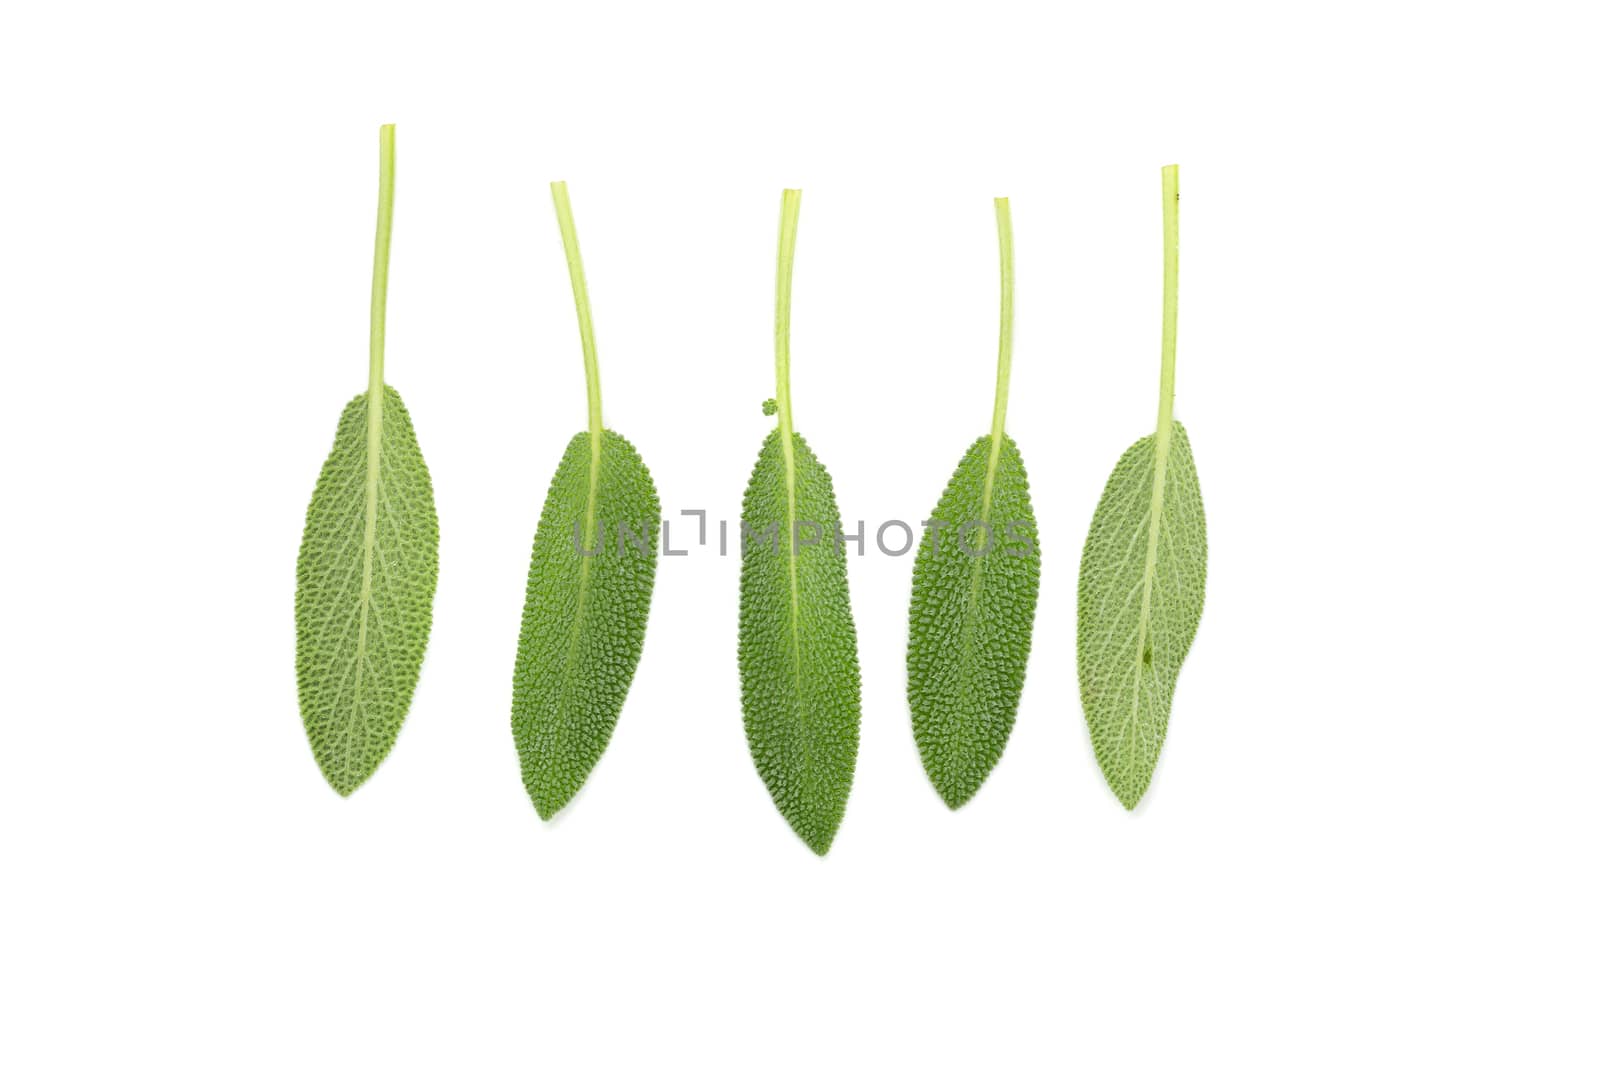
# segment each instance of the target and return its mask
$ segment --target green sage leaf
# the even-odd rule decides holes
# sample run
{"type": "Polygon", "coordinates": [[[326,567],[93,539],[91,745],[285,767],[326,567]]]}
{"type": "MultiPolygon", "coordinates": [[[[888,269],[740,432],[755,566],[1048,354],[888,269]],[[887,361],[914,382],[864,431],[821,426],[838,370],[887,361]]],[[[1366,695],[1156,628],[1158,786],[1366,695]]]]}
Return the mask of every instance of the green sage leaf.
{"type": "Polygon", "coordinates": [[[641,457],[625,437],[602,428],[597,355],[580,251],[565,183],[554,182],[552,192],[571,277],[584,356],[589,404],[589,429],[572,437],[549,489],[534,540],[514,676],[512,724],[525,787],[539,815],[548,820],[577,794],[609,743],[642,651],[654,580],[660,508],[655,486],[641,457]]]}
{"type": "Polygon", "coordinates": [[[789,189],[784,194],[778,276],[776,429],[767,436],[743,498],[744,541],[740,591],[739,655],[745,732],[754,763],[776,806],[794,830],[818,855],[828,852],[841,821],[852,783],[859,740],[860,682],[855,629],[849,601],[845,556],[838,543],[839,515],[830,476],[792,426],[788,373],[789,293],[800,193],[789,189]]]}
{"type": "Polygon", "coordinates": [[[1203,608],[1206,572],[1206,530],[1198,480],[1185,428],[1172,417],[1176,336],[1178,168],[1163,170],[1166,245],[1162,378],[1156,433],[1138,440],[1119,460],[1098,503],[1084,548],[1079,579],[1077,644],[1080,693],[1098,762],[1114,794],[1131,811],[1148,788],[1165,740],[1176,679],[1194,638],[1203,608]]]}
{"type": "Polygon", "coordinates": [[[907,659],[908,696],[914,732],[925,771],[947,805],[954,810],[970,800],[999,760],[1014,724],[1030,650],[1040,571],[1036,529],[1025,470],[1018,447],[1004,432],[1010,368],[1012,307],[1012,241],[1008,200],[995,200],[1001,255],[1001,339],[993,431],[970,446],[927,524],[914,567],[907,659]]]}
{"type": "Polygon", "coordinates": [[[298,561],[296,603],[298,689],[302,719],[318,765],[333,788],[346,796],[368,779],[391,749],[408,711],[428,639],[437,577],[438,531],[431,482],[407,411],[398,393],[383,382],[384,315],[393,196],[393,126],[380,131],[380,208],[375,258],[369,391],[351,400],[341,416],[333,447],[313,493],[298,561]]]}

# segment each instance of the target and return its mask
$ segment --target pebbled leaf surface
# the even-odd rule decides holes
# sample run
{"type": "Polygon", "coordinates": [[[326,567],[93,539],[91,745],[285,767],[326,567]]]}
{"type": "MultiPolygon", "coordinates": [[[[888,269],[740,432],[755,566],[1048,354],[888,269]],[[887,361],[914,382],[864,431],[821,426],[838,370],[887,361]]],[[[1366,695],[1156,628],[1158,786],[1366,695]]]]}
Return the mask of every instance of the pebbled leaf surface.
{"type": "Polygon", "coordinates": [[[949,807],[958,808],[975,794],[1002,754],[1015,720],[1030,649],[1040,570],[1037,534],[1025,471],[1019,450],[1008,435],[1002,441],[991,489],[987,490],[993,437],[985,435],[969,448],[946,488],[923,535],[914,568],[907,661],[909,699],[915,736],[927,775],[949,807]]]}
{"type": "Polygon", "coordinates": [[[332,451],[323,468],[311,500],[296,572],[297,678],[302,719],[316,759],[329,784],[346,796],[370,777],[392,747],[409,708],[430,631],[432,602],[437,578],[438,529],[430,478],[402,399],[393,388],[385,387],[376,478],[369,479],[368,394],[357,395],[342,412],[332,451]]]}
{"type": "Polygon", "coordinates": [[[829,475],[798,434],[792,434],[794,462],[793,518],[800,523],[798,539],[792,519],[780,429],[767,436],[743,499],[743,519],[752,539],[745,543],[742,566],[739,653],[746,736],[755,764],[775,804],[797,834],[819,855],[827,852],[842,819],[851,786],[859,741],[860,683],[855,630],[850,607],[844,553],[835,547],[839,516],[829,475]]]}
{"type": "Polygon", "coordinates": [[[513,685],[513,727],[525,786],[541,818],[549,819],[575,796],[608,745],[640,658],[652,594],[660,517],[659,499],[649,472],[636,450],[623,436],[604,431],[597,478],[592,479],[591,434],[581,431],[570,441],[548,491],[534,541],[513,685]],[[603,533],[603,544],[594,556],[579,552],[574,532],[581,528],[586,553],[597,547],[596,531],[603,533]]]}
{"type": "Polygon", "coordinates": [[[1156,435],[1146,436],[1128,449],[1117,463],[1094,514],[1081,565],[1078,602],[1078,665],[1081,697],[1096,755],[1107,782],[1124,806],[1131,810],[1147,790],[1165,738],[1175,683],[1197,629],[1203,606],[1206,571],[1206,537],[1201,495],[1187,435],[1182,425],[1174,420],[1159,511],[1154,510],[1156,435]],[[1150,537],[1151,521],[1157,522],[1155,540],[1150,537]]]}

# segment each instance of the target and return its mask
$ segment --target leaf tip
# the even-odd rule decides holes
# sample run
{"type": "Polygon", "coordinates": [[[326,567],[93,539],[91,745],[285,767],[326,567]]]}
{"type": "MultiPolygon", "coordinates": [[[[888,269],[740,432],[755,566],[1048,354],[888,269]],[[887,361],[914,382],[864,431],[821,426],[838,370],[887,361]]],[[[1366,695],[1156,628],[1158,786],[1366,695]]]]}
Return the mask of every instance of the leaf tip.
{"type": "Polygon", "coordinates": [[[790,820],[791,827],[794,831],[813,853],[820,857],[827,855],[836,836],[838,825],[801,825],[801,822],[790,820]]]}
{"type": "Polygon", "coordinates": [[[1136,787],[1124,784],[1113,785],[1113,790],[1118,800],[1127,811],[1133,811],[1144,795],[1145,787],[1141,786],[1136,787]]]}
{"type": "Polygon", "coordinates": [[[367,776],[353,777],[331,774],[325,770],[324,775],[325,779],[333,790],[341,797],[348,797],[367,780],[367,776]]]}
{"type": "Polygon", "coordinates": [[[536,812],[541,820],[549,824],[565,806],[567,801],[554,798],[541,791],[529,789],[530,797],[536,812]]]}
{"type": "Polygon", "coordinates": [[[942,781],[930,775],[930,779],[941,799],[950,811],[957,811],[975,796],[976,789],[957,783],[942,781]]]}
{"type": "Polygon", "coordinates": [[[956,794],[942,793],[941,796],[948,809],[952,811],[956,811],[963,807],[971,798],[971,794],[962,795],[956,794]]]}

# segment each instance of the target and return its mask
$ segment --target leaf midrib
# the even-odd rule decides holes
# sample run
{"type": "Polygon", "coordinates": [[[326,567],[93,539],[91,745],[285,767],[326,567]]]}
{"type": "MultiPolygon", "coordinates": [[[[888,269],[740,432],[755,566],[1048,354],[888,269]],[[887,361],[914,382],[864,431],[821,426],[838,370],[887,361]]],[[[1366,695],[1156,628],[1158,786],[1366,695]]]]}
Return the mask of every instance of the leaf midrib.
{"type": "Polygon", "coordinates": [[[373,586],[373,563],[375,552],[379,484],[381,468],[382,416],[382,398],[380,393],[376,403],[370,391],[367,400],[367,425],[364,529],[362,555],[362,586],[358,601],[359,622],[356,647],[351,719],[345,731],[346,765],[349,760],[364,712],[362,694],[367,657],[368,629],[373,586]]]}
{"type": "MultiPolygon", "coordinates": [[[[600,435],[590,432],[591,443],[587,499],[582,534],[583,551],[579,553],[579,572],[573,624],[564,661],[559,694],[563,713],[556,718],[564,732],[568,725],[566,715],[567,700],[582,635],[586,629],[587,601],[590,593],[592,561],[588,546],[595,529],[601,456],[600,435]]],[[[595,543],[593,552],[603,551],[603,544],[595,543]]]]}
{"type": "MultiPolygon", "coordinates": [[[[996,479],[1001,448],[997,443],[1003,438],[1003,434],[991,434],[991,444],[980,508],[980,519],[986,540],[984,554],[974,558],[966,603],[962,618],[962,632],[958,676],[959,691],[964,698],[970,688],[968,684],[973,652],[977,642],[978,620],[978,604],[981,599],[988,558],[995,549],[995,539],[989,525],[992,509],[993,487],[996,479]]],[[[963,551],[958,527],[956,538],[956,551],[963,551]]]]}
{"type": "Polygon", "coordinates": [[[1155,436],[1151,495],[1149,508],[1146,553],[1142,578],[1141,605],[1134,654],[1134,680],[1130,718],[1130,727],[1134,732],[1136,741],[1139,728],[1139,709],[1145,663],[1144,654],[1149,637],[1149,626],[1153,611],[1153,586],[1158,559],[1161,516],[1164,505],[1164,491],[1167,463],[1170,450],[1171,422],[1169,418],[1163,422],[1155,436]]]}

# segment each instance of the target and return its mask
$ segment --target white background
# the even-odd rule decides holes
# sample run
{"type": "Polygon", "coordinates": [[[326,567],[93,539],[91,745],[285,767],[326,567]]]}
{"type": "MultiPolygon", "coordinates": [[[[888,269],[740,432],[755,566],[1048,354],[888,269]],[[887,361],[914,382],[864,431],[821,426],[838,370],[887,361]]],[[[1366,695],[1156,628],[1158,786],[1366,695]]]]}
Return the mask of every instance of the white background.
{"type": "Polygon", "coordinates": [[[10,1063],[1594,1062],[1597,934],[1594,469],[1596,243],[1593,26],[1553,5],[1110,6],[1099,15],[1020,5],[764,5],[8,5],[0,25],[0,441],[5,483],[4,671],[0,671],[0,1058],[10,1063]],[[735,519],[772,395],[772,279],[780,189],[805,189],[795,281],[794,400],[797,425],[832,470],[845,519],[920,521],[989,417],[998,301],[991,196],[1012,197],[1019,277],[1011,429],[1029,465],[1045,557],[1029,684],[1006,756],[974,803],[952,815],[923,778],[905,708],[903,650],[912,557],[851,559],[865,708],[855,790],[832,854],[819,861],[771,806],[744,746],[736,665],[737,560],[706,551],[661,561],[644,657],[610,748],[576,803],[546,826],[523,794],[509,728],[510,682],[531,533],[559,453],[585,421],[581,357],[547,181],[569,179],[593,295],[609,425],[637,443],[665,505],[735,519]],[[408,401],[436,486],[443,545],[431,646],[405,731],[375,778],[343,801],[318,776],[296,713],[292,596],[303,513],[342,404],[364,387],[377,128],[400,130],[387,376],[408,401]],[[1205,496],[1211,552],[1207,603],[1154,787],[1130,816],[1100,780],[1076,697],[1074,646],[1076,559],[1102,484],[1122,449],[1153,426],[1159,356],[1160,164],[1183,164],[1183,263],[1177,413],[1190,429],[1205,496]]]}

